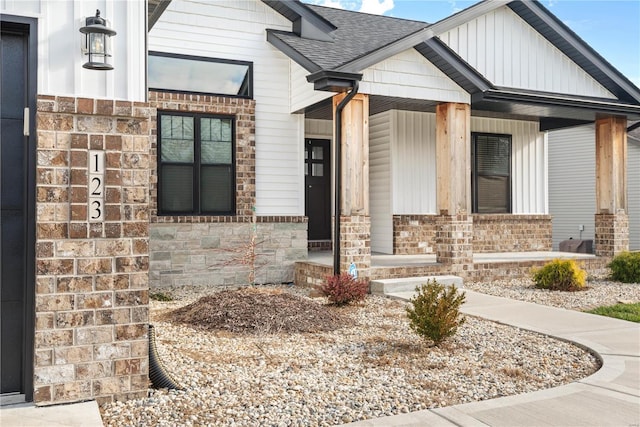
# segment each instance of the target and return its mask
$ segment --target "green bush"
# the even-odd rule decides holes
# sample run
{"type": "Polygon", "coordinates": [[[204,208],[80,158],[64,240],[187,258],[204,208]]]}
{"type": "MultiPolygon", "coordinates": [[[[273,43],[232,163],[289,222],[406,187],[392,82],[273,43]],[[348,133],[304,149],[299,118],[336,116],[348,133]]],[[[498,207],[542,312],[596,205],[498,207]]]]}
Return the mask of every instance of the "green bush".
{"type": "Polygon", "coordinates": [[[565,259],[556,259],[546,264],[540,269],[534,270],[533,275],[533,280],[537,288],[544,289],[566,291],[577,291],[585,288],[586,276],[586,272],[579,267],[575,260],[565,259]]]}
{"type": "Polygon", "coordinates": [[[336,305],[345,305],[354,302],[362,301],[369,290],[369,285],[367,281],[354,279],[349,273],[342,273],[339,275],[328,276],[325,282],[321,285],[320,289],[323,295],[327,297],[330,303],[336,305]]]}
{"type": "Polygon", "coordinates": [[[611,278],[616,281],[627,283],[640,283],[640,252],[630,252],[626,251],[621,253],[613,258],[611,262],[608,266],[612,272],[611,278]]]}
{"type": "Polygon", "coordinates": [[[416,288],[417,295],[410,299],[412,307],[406,307],[407,315],[410,321],[410,328],[423,338],[432,340],[435,345],[439,345],[442,341],[456,333],[458,327],[464,323],[465,319],[460,316],[459,309],[465,300],[465,292],[459,292],[453,285],[446,287],[435,280],[430,280],[425,284],[416,288]]]}
{"type": "Polygon", "coordinates": [[[173,301],[172,295],[161,292],[156,292],[158,293],[151,293],[150,292],[149,297],[151,300],[160,301],[164,302],[173,301]]]}

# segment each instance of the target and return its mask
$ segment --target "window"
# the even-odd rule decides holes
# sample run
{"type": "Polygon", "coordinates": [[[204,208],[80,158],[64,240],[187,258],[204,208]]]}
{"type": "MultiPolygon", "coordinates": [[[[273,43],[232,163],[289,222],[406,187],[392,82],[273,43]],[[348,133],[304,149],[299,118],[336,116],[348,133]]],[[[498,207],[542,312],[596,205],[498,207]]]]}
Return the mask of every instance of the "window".
{"type": "Polygon", "coordinates": [[[169,215],[176,214],[199,215],[203,214],[216,215],[235,215],[235,132],[235,121],[232,117],[192,114],[168,113],[158,112],[158,198],[159,214],[169,215]]]}
{"type": "Polygon", "coordinates": [[[150,90],[174,92],[182,92],[221,95],[248,98],[252,98],[252,75],[253,65],[249,62],[237,61],[155,52],[149,52],[148,61],[148,86],[150,90]]]}
{"type": "Polygon", "coordinates": [[[472,133],[472,204],[474,213],[511,213],[511,135],[504,135],[472,133]]]}

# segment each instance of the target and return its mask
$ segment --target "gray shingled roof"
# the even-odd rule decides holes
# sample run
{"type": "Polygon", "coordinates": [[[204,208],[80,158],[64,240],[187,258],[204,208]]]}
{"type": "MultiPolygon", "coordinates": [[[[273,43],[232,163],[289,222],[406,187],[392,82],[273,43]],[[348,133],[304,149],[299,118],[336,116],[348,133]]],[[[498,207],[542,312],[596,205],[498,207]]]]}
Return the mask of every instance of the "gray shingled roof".
{"type": "Polygon", "coordinates": [[[270,33],[324,70],[332,70],[368,54],[429,26],[428,23],[337,9],[307,4],[306,6],[338,28],[330,34],[334,40],[330,42],[302,38],[291,32],[274,31],[270,33]]]}

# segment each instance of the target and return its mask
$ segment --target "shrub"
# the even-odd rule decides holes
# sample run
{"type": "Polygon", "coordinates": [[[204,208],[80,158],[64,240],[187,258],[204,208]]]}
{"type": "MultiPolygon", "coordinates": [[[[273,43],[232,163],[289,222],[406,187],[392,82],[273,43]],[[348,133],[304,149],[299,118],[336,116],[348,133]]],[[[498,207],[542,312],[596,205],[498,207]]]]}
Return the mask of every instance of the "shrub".
{"type": "Polygon", "coordinates": [[[537,288],[543,289],[567,291],[577,291],[585,288],[586,272],[579,267],[575,260],[569,260],[555,259],[546,264],[540,269],[534,270],[533,275],[533,280],[537,288]]]}
{"type": "Polygon", "coordinates": [[[354,279],[349,273],[342,273],[338,275],[328,276],[326,280],[322,285],[320,289],[323,295],[327,297],[330,303],[337,305],[343,305],[364,300],[365,296],[369,290],[369,285],[367,281],[354,279]]]}
{"type": "Polygon", "coordinates": [[[446,287],[435,280],[430,280],[425,284],[416,288],[417,295],[409,299],[413,307],[406,307],[407,315],[410,321],[410,328],[423,338],[432,340],[438,346],[443,340],[455,334],[458,327],[464,323],[465,319],[460,316],[459,309],[465,300],[465,292],[459,292],[453,285],[446,287]]]}
{"type": "Polygon", "coordinates": [[[158,292],[156,293],[151,293],[150,292],[149,297],[151,300],[167,302],[169,301],[173,301],[173,299],[171,295],[162,292],[158,292]]]}
{"type": "Polygon", "coordinates": [[[610,264],[608,266],[612,272],[611,278],[614,280],[626,283],[640,283],[640,252],[631,252],[625,251],[614,257],[610,264]]]}

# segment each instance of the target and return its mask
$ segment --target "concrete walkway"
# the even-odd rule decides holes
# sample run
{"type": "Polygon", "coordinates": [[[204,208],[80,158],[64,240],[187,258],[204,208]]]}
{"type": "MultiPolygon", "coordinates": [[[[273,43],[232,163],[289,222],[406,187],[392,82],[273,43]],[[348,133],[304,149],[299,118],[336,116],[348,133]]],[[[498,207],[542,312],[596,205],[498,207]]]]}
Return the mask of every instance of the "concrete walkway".
{"type": "MultiPolygon", "coordinates": [[[[351,423],[350,426],[456,426],[461,427],[470,426],[560,426],[564,427],[591,426],[640,427],[640,324],[615,319],[481,294],[466,290],[466,302],[461,311],[467,314],[538,332],[573,342],[592,350],[602,358],[603,366],[599,371],[587,378],[564,386],[519,395],[351,423]]],[[[38,408],[28,404],[5,406],[0,409],[0,426],[101,426],[101,419],[95,401],[77,404],[38,408]]],[[[391,292],[388,296],[407,300],[412,296],[412,292],[391,292]]]]}
{"type": "MultiPolygon", "coordinates": [[[[582,380],[562,386],[530,393],[369,420],[349,424],[349,426],[434,426],[503,426],[507,427],[524,426],[560,426],[564,427],[591,426],[640,427],[640,324],[573,311],[486,295],[466,290],[466,302],[461,309],[463,313],[534,331],[569,341],[590,349],[599,355],[603,363],[602,368],[594,374],[582,380]]],[[[391,297],[407,300],[412,296],[413,292],[387,293],[391,297]]]]}

